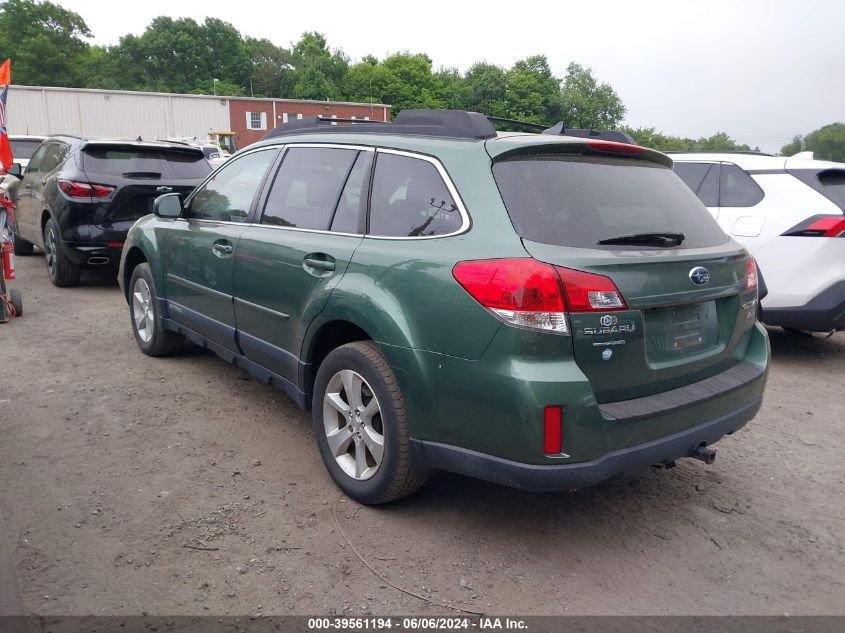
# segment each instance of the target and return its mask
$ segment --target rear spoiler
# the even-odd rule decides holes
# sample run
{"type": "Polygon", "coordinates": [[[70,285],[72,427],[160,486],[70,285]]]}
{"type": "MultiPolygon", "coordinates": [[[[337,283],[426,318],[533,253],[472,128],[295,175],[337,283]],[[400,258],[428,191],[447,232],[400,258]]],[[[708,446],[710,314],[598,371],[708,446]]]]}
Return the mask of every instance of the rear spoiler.
{"type": "Polygon", "coordinates": [[[99,141],[93,140],[82,143],[82,149],[92,148],[103,149],[157,150],[162,151],[169,151],[188,154],[195,154],[204,157],[201,147],[192,146],[179,143],[165,143],[150,141],[135,141],[131,140],[123,141],[99,141]]]}
{"type": "Polygon", "coordinates": [[[592,155],[640,160],[651,162],[670,168],[674,165],[672,159],[665,154],[639,145],[616,141],[592,138],[580,139],[563,137],[541,143],[533,142],[518,146],[505,148],[501,152],[489,151],[495,149],[496,143],[488,142],[487,147],[494,162],[511,159],[520,156],[534,156],[555,154],[574,155],[592,155]]]}

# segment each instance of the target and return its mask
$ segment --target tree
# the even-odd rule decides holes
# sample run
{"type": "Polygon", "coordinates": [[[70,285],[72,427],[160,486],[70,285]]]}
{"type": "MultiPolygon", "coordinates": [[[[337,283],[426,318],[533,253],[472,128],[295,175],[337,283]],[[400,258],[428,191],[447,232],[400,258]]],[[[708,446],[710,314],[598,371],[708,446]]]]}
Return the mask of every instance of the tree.
{"type": "Polygon", "coordinates": [[[552,75],[546,56],[536,55],[516,62],[506,74],[506,88],[505,97],[508,117],[543,124],[552,123],[560,119],[562,111],[560,80],[552,75]]]}
{"type": "Polygon", "coordinates": [[[305,99],[323,100],[340,98],[342,84],[349,67],[348,57],[340,50],[333,51],[328,48],[325,36],[316,32],[305,32],[291,50],[291,68],[282,70],[282,90],[283,96],[305,99]]]}
{"type": "Polygon", "coordinates": [[[496,65],[480,62],[471,66],[464,76],[462,88],[464,106],[468,109],[492,116],[505,117],[509,115],[507,96],[507,75],[504,69],[496,65]]]}
{"type": "Polygon", "coordinates": [[[243,47],[244,51],[249,61],[249,77],[250,95],[277,98],[282,96],[282,83],[284,72],[292,67],[292,57],[290,51],[277,46],[266,39],[256,39],[248,37],[244,40],[243,47]]]}
{"type": "Polygon", "coordinates": [[[814,158],[840,162],[845,161],[845,124],[841,123],[834,123],[825,126],[808,134],[805,138],[806,148],[814,153],[814,158]]]}
{"type": "Polygon", "coordinates": [[[664,152],[671,151],[687,151],[692,149],[695,142],[691,139],[683,139],[679,137],[669,136],[657,131],[655,127],[648,127],[632,128],[628,126],[619,126],[619,130],[628,134],[633,137],[637,144],[664,152]]]}
{"type": "Polygon", "coordinates": [[[346,99],[363,102],[375,102],[391,104],[394,115],[403,109],[410,108],[443,108],[450,107],[450,98],[442,74],[433,74],[431,59],[423,54],[413,54],[406,52],[391,55],[381,62],[371,57],[350,67],[343,84],[343,94],[346,99]]]}
{"type": "Polygon", "coordinates": [[[802,151],[803,143],[803,136],[799,134],[794,136],[792,141],[788,144],[783,146],[781,149],[781,154],[785,156],[792,156],[797,153],[802,151]]]}
{"type": "Polygon", "coordinates": [[[11,58],[14,83],[30,85],[84,86],[83,67],[89,46],[85,39],[91,37],[91,32],[81,16],[50,2],[35,2],[31,0],[8,0],[0,6],[0,52],[11,58]]]}
{"type": "Polygon", "coordinates": [[[563,119],[567,127],[584,128],[615,129],[624,116],[626,109],[620,98],[608,83],[599,84],[592,74],[591,70],[572,62],[567,68],[567,73],[561,89],[563,119]]]}

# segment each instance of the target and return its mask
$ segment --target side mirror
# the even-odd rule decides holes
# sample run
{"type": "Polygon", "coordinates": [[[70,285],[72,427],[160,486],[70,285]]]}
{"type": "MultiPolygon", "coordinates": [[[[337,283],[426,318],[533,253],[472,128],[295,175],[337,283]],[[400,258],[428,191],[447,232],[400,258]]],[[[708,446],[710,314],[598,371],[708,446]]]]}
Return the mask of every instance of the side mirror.
{"type": "Polygon", "coordinates": [[[12,175],[20,179],[22,176],[22,171],[20,163],[13,163],[7,171],[7,173],[12,175]]]}
{"type": "Polygon", "coordinates": [[[183,209],[181,199],[179,193],[168,193],[157,197],[154,202],[153,209],[155,215],[164,218],[177,218],[181,216],[183,209]]]}

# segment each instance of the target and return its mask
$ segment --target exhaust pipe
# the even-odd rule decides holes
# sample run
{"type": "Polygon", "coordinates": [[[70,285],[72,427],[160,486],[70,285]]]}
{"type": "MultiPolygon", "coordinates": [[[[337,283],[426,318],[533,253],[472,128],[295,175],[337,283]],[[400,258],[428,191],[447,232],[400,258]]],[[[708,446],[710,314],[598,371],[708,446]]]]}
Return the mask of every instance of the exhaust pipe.
{"type": "Polygon", "coordinates": [[[92,256],[88,258],[86,263],[90,265],[103,265],[107,264],[111,261],[108,257],[98,256],[92,256]]]}
{"type": "Polygon", "coordinates": [[[690,457],[701,461],[708,465],[712,465],[715,461],[716,455],[716,451],[703,445],[701,445],[694,450],[691,454],[690,457]]]}

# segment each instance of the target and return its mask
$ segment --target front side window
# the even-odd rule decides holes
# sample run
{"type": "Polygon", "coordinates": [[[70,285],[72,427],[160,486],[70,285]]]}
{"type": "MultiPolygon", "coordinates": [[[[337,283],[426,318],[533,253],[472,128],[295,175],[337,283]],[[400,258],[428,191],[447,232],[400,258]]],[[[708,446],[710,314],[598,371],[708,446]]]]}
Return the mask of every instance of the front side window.
{"type": "Polygon", "coordinates": [[[762,190],[747,173],[737,166],[729,163],[723,163],[721,171],[720,202],[720,207],[752,207],[762,200],[764,194],[762,190]]]}
{"type": "Polygon", "coordinates": [[[35,152],[29,162],[25,173],[38,173],[41,169],[41,165],[48,150],[51,144],[43,143],[35,152]]]}
{"type": "Polygon", "coordinates": [[[327,230],[358,155],[358,150],[319,148],[291,148],[287,152],[268,196],[261,223],[279,226],[312,229],[327,230]]]}
{"type": "Polygon", "coordinates": [[[204,184],[191,200],[186,218],[241,222],[245,221],[257,192],[270,166],[278,154],[276,149],[268,149],[254,152],[228,162],[216,172],[212,178],[204,184]]]}
{"type": "Polygon", "coordinates": [[[426,160],[387,153],[378,153],[371,195],[369,235],[392,237],[426,237],[450,234],[460,230],[463,220],[457,205],[436,167],[426,160]]]}

